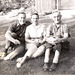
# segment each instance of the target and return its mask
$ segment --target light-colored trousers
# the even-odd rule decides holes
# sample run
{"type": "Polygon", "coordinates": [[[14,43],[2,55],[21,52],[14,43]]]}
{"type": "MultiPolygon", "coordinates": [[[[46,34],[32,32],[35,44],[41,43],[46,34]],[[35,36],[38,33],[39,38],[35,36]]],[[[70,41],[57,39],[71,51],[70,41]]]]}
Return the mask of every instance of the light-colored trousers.
{"type": "Polygon", "coordinates": [[[35,58],[43,54],[45,50],[45,46],[43,44],[38,47],[34,44],[29,44],[27,43],[26,45],[27,51],[25,55],[31,57],[31,58],[35,58]]]}

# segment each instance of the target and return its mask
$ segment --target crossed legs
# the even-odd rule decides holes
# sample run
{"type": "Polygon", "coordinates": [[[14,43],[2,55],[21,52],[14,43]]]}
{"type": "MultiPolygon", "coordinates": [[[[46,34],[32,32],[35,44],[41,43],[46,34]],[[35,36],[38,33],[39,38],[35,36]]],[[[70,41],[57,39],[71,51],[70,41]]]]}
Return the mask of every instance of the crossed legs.
{"type": "MultiPolygon", "coordinates": [[[[6,38],[6,43],[3,56],[1,57],[5,57],[7,55],[9,47],[13,48],[15,46],[12,42],[7,39],[9,38],[6,38]]],[[[13,38],[17,38],[17,37],[16,33],[11,33],[11,35],[13,38]]]]}
{"type": "MultiPolygon", "coordinates": [[[[5,49],[5,53],[7,53],[9,47],[13,47],[15,49],[5,57],[4,56],[4,60],[13,59],[14,57],[22,52],[23,52],[24,48],[24,44],[15,45],[15,44],[10,41],[6,38],[6,44],[5,49]]],[[[17,38],[17,37],[16,33],[11,33],[11,35],[13,38],[17,38]]]]}

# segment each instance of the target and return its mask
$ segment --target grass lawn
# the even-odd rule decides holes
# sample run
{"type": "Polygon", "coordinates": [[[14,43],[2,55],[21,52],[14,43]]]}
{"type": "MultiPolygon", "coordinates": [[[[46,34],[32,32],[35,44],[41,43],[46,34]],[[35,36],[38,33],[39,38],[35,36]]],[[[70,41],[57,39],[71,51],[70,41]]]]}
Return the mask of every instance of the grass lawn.
{"type": "MultiPolygon", "coordinates": [[[[60,57],[59,64],[56,70],[52,72],[44,72],[42,66],[43,68],[44,54],[41,56],[35,59],[32,59],[24,63],[24,65],[19,69],[17,69],[15,65],[16,65],[16,59],[18,58],[17,56],[14,60],[8,61],[1,61],[0,59],[0,75],[56,75],[60,74],[58,75],[63,74],[69,74],[70,75],[75,74],[75,19],[73,18],[66,20],[63,21],[68,24],[70,30],[71,36],[69,40],[70,42],[70,51],[68,52],[62,52],[60,57]]],[[[4,35],[9,25],[10,25],[15,21],[13,19],[15,18],[11,18],[6,20],[5,19],[1,21],[0,19],[0,51],[3,51],[5,44],[5,39],[4,35]]],[[[47,26],[51,21],[52,20],[45,18],[47,19],[42,19],[41,18],[40,23],[45,23],[47,26]]],[[[50,65],[51,65],[54,53],[51,53],[50,60],[50,65]]]]}

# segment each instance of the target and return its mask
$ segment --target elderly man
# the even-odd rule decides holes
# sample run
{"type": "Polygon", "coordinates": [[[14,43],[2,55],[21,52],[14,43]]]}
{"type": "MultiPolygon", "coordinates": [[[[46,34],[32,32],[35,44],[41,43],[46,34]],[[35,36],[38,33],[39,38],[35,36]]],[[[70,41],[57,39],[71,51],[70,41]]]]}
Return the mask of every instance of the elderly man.
{"type": "Polygon", "coordinates": [[[5,52],[3,56],[4,56],[4,60],[9,60],[10,59],[11,60],[12,59],[17,55],[23,52],[23,51],[25,47],[25,34],[26,26],[31,22],[26,21],[26,14],[23,12],[19,12],[18,17],[18,21],[14,24],[9,26],[9,27],[5,35],[6,39],[6,41],[5,52]],[[12,52],[7,55],[7,52],[10,46],[11,47],[13,48],[12,52]]]}
{"type": "Polygon", "coordinates": [[[42,25],[38,23],[39,19],[39,15],[37,13],[33,13],[35,14],[32,14],[32,19],[31,17],[32,24],[27,27],[26,29],[25,38],[27,51],[24,56],[25,57],[19,58],[17,60],[17,66],[16,64],[17,68],[20,68],[23,63],[28,59],[31,58],[35,58],[43,54],[45,49],[45,47],[43,43],[44,43],[45,39],[44,38],[45,34],[44,27],[45,29],[44,25],[42,25]]]}
{"type": "Polygon", "coordinates": [[[50,69],[48,70],[51,71],[55,70],[58,64],[60,54],[61,50],[61,42],[63,42],[67,40],[68,36],[68,29],[67,25],[62,23],[61,18],[62,17],[60,12],[56,12],[53,17],[54,24],[53,22],[53,24],[48,26],[47,30],[47,34],[46,38],[47,36],[46,41],[47,41],[46,46],[45,56],[43,69],[46,70],[50,69]],[[56,52],[55,53],[51,67],[49,69],[49,65],[47,64],[49,64],[49,60],[50,52],[52,49],[56,52]]]}

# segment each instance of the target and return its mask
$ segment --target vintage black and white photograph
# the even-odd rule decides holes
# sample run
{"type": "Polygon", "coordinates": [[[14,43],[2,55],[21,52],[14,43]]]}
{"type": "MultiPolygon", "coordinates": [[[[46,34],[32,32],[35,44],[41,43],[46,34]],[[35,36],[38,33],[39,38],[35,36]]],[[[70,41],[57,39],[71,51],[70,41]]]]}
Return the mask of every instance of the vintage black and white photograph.
{"type": "Polygon", "coordinates": [[[75,74],[75,27],[75,0],[0,0],[0,75],[70,75],[75,74]]]}

